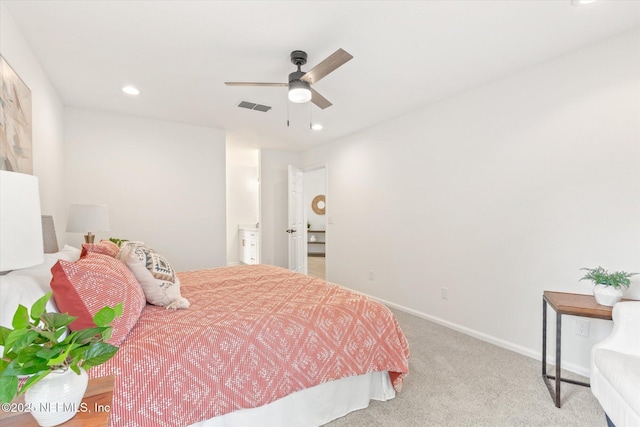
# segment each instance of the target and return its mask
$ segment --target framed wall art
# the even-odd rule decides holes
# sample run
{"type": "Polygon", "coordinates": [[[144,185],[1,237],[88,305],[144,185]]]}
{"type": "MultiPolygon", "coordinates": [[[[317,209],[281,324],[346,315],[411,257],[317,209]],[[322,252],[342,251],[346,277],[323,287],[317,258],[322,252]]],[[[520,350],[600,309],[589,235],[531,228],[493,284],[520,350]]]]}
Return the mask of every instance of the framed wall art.
{"type": "Polygon", "coordinates": [[[32,110],[31,91],[7,62],[4,57],[0,56],[0,170],[4,170],[29,174],[33,174],[32,139],[32,110]]]}

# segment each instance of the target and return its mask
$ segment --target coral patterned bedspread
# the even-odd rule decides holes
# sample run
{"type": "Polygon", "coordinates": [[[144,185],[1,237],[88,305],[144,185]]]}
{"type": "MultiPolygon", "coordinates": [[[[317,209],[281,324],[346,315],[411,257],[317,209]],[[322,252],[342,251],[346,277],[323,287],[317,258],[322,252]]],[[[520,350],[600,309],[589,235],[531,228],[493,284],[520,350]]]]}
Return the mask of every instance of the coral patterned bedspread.
{"type": "Polygon", "coordinates": [[[377,371],[389,371],[394,388],[399,391],[408,369],[409,346],[395,318],[388,308],[370,298],[330,283],[273,266],[258,265],[233,267],[179,273],[182,295],[190,301],[191,308],[175,311],[148,305],[112,360],[89,371],[90,378],[112,374],[117,375],[111,411],[111,425],[116,426],[184,426],[243,408],[259,407],[296,391],[336,379],[377,371]]]}

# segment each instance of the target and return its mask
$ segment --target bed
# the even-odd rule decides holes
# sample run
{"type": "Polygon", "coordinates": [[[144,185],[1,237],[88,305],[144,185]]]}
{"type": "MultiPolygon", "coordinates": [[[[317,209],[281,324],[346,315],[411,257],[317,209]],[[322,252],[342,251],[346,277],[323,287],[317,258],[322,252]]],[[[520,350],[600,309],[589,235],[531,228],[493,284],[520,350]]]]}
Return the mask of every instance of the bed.
{"type": "MultiPolygon", "coordinates": [[[[408,369],[409,346],[396,320],[387,307],[363,295],[324,281],[273,266],[258,265],[229,267],[178,273],[182,295],[192,304],[184,310],[170,310],[149,304],[144,306],[113,359],[89,371],[89,377],[117,375],[110,419],[113,426],[306,426],[321,425],[355,410],[367,407],[371,399],[390,400],[400,388],[408,369]]],[[[14,310],[18,302],[28,306],[41,295],[49,291],[50,269],[60,258],[72,263],[79,255],[79,250],[66,247],[47,256],[43,265],[10,273],[0,279],[0,293],[2,297],[2,325],[7,324],[6,313],[14,310]]],[[[49,310],[57,310],[56,304],[50,302],[49,310]]]]}

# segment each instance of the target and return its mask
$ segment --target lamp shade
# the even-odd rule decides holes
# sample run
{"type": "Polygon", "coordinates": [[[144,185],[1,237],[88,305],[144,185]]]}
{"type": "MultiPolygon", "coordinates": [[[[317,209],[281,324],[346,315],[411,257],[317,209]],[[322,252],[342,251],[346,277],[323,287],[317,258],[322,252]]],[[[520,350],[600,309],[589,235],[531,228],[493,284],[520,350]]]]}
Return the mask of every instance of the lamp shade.
{"type": "Polygon", "coordinates": [[[92,232],[109,231],[109,222],[107,206],[101,205],[90,205],[72,204],[70,207],[67,223],[66,232],[92,232]]]}
{"type": "Polygon", "coordinates": [[[0,170],[0,271],[6,271],[29,267],[40,264],[44,261],[44,255],[38,179],[36,176],[0,170]]]}

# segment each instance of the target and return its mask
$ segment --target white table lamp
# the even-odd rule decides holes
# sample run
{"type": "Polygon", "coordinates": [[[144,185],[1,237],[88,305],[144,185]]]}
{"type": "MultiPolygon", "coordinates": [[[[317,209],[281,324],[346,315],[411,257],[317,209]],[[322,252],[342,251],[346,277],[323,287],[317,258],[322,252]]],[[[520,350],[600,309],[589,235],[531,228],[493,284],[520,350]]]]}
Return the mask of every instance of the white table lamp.
{"type": "Polygon", "coordinates": [[[44,262],[44,255],[38,179],[36,176],[0,170],[0,272],[29,267],[40,264],[44,262]]]}
{"type": "Polygon", "coordinates": [[[66,231],[69,232],[84,232],[88,233],[84,237],[86,243],[93,243],[95,236],[93,232],[109,231],[109,220],[107,207],[103,205],[88,205],[72,204],[70,207],[66,231]]]}

